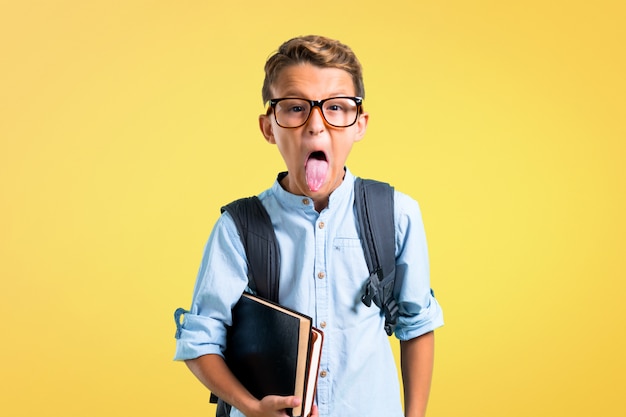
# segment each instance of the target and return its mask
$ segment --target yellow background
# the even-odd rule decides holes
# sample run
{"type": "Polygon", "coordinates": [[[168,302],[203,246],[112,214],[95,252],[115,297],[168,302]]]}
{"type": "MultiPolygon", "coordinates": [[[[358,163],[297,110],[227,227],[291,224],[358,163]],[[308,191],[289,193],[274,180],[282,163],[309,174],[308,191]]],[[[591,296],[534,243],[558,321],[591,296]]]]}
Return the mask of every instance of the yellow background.
{"type": "Polygon", "coordinates": [[[211,1],[3,1],[0,9],[0,414],[7,416],[143,416],[212,415],[207,393],[181,363],[174,363],[174,308],[188,306],[203,246],[222,203],[266,189],[283,166],[275,148],[265,143],[257,129],[263,61],[281,42],[295,35],[317,33],[338,38],[352,46],[364,65],[370,126],[366,139],[355,147],[348,166],[358,175],[386,180],[420,201],[429,238],[433,286],[445,310],[446,326],[437,332],[437,359],[429,412],[430,417],[624,416],[626,383],[625,337],[626,152],[625,9],[623,1],[317,1],[311,2],[211,1]]]}

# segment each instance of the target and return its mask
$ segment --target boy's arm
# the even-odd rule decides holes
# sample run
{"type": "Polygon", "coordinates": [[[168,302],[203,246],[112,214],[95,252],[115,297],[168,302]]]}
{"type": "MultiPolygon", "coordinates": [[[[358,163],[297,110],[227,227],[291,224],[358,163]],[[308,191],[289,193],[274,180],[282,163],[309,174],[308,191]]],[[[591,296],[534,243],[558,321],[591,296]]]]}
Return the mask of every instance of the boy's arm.
{"type": "Polygon", "coordinates": [[[272,416],[286,416],[284,410],[298,405],[300,400],[293,396],[268,396],[259,401],[246,390],[232,373],[221,356],[213,354],[208,354],[197,358],[185,361],[192,373],[212,392],[224,401],[243,412],[247,416],[253,417],[272,416]]]}
{"type": "Polygon", "coordinates": [[[434,333],[432,331],[416,338],[405,341],[401,341],[401,366],[404,389],[405,413],[405,417],[424,417],[426,414],[426,409],[430,390],[434,360],[434,333]]]}

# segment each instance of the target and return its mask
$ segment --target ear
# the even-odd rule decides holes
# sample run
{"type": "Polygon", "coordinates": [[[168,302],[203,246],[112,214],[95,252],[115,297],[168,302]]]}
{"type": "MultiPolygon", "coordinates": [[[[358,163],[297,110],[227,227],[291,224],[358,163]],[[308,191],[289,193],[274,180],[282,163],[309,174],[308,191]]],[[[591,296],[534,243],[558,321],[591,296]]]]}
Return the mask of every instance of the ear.
{"type": "Polygon", "coordinates": [[[268,143],[273,144],[277,144],[274,137],[273,128],[270,115],[263,114],[259,116],[259,126],[262,133],[268,143]]]}
{"type": "Polygon", "coordinates": [[[363,113],[359,115],[359,119],[357,121],[355,125],[356,127],[355,137],[354,141],[356,142],[361,140],[364,136],[366,132],[369,118],[369,113],[363,112],[363,113]]]}

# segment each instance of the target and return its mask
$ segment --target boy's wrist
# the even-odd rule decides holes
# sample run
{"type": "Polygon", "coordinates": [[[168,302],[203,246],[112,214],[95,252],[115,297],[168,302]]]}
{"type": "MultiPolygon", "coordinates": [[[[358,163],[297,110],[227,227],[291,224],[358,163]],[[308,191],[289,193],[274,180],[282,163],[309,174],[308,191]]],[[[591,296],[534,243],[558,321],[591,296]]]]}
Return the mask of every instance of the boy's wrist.
{"type": "Polygon", "coordinates": [[[253,417],[259,417],[263,416],[263,413],[261,405],[261,401],[253,397],[253,398],[249,400],[244,402],[239,410],[246,416],[253,417]]]}
{"type": "Polygon", "coordinates": [[[425,417],[426,415],[426,411],[424,410],[407,410],[405,414],[405,417],[425,417]]]}

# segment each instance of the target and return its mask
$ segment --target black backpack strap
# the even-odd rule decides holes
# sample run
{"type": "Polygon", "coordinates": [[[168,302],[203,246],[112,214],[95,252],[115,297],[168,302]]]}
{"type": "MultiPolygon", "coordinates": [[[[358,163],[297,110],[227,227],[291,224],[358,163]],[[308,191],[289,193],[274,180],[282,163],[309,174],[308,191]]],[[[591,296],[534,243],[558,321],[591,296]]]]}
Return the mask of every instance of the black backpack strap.
{"type": "Polygon", "coordinates": [[[394,213],[394,189],[389,184],[372,180],[356,178],[355,183],[355,204],[361,239],[366,261],[370,274],[366,284],[362,298],[363,303],[369,307],[373,301],[383,312],[385,316],[385,330],[388,335],[393,334],[397,321],[399,310],[394,296],[395,276],[395,236],[394,213]]]}
{"type": "Polygon", "coordinates": [[[258,198],[254,196],[237,200],[223,207],[222,212],[227,211],[233,219],[237,228],[246,253],[248,268],[249,287],[260,296],[278,303],[279,286],[280,258],[279,249],[273,226],[267,212],[258,198]]]}
{"type": "MultiPolygon", "coordinates": [[[[260,296],[278,303],[279,286],[280,258],[279,249],[273,226],[266,210],[258,198],[254,196],[237,200],[221,208],[221,212],[227,211],[234,221],[243,245],[246,255],[248,267],[248,286],[260,296]]],[[[231,406],[211,393],[210,402],[217,403],[216,417],[226,417],[230,415],[231,406]]]]}
{"type": "Polygon", "coordinates": [[[215,403],[217,404],[216,413],[216,417],[229,417],[232,406],[229,404],[223,401],[212,394],[211,395],[210,403],[215,403]]]}

